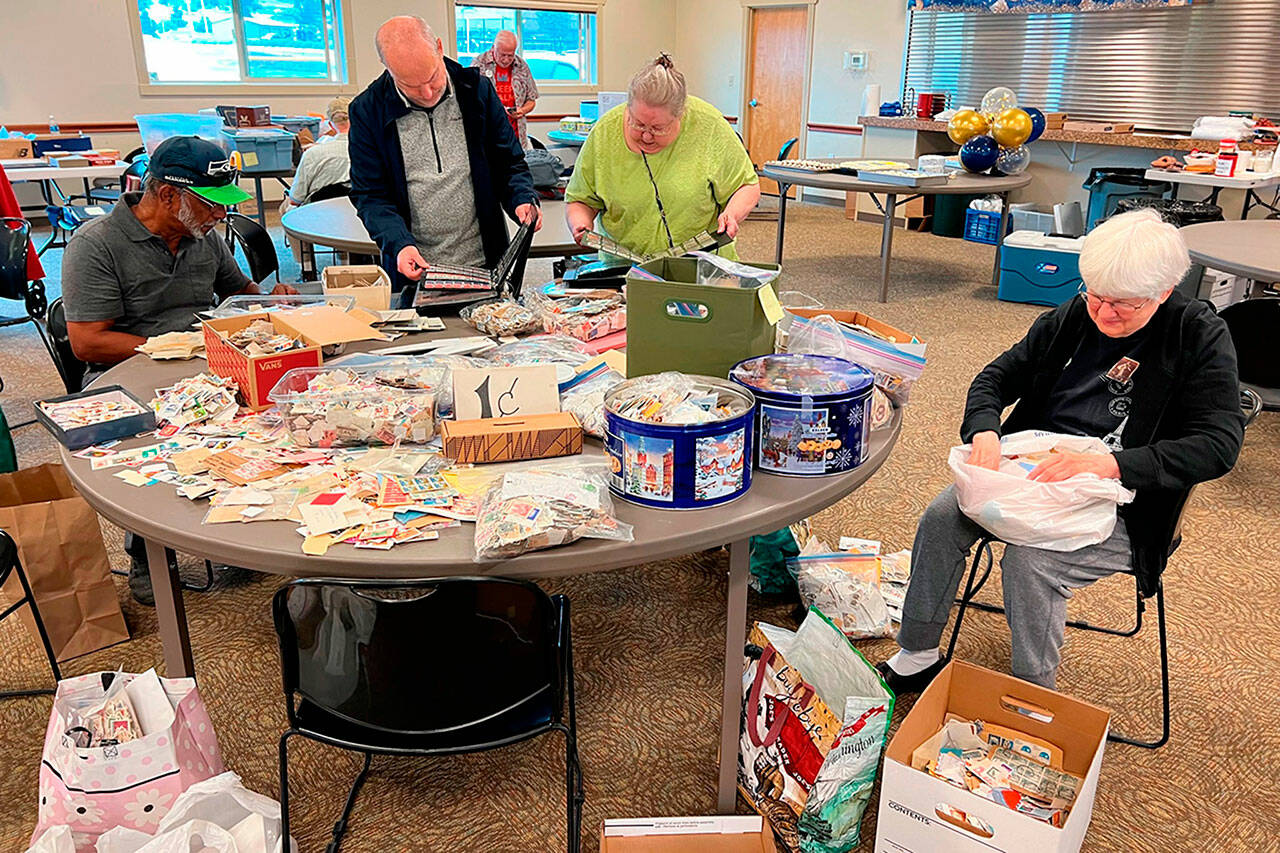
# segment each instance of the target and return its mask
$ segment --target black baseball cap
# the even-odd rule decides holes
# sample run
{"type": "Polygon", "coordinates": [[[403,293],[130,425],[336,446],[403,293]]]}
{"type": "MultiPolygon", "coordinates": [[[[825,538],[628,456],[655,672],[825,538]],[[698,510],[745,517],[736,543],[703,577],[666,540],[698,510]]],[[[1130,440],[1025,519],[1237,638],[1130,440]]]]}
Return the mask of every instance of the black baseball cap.
{"type": "Polygon", "coordinates": [[[213,204],[228,206],[249,200],[253,197],[235,184],[239,174],[239,152],[228,153],[218,145],[208,140],[193,136],[175,136],[164,140],[150,156],[147,176],[176,186],[185,187],[213,204]]]}

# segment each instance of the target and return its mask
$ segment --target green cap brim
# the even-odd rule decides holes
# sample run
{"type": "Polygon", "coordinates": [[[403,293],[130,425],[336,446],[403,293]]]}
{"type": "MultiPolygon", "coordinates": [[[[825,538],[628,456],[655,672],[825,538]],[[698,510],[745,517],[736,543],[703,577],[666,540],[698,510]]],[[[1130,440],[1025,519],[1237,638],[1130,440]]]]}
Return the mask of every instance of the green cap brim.
{"type": "Polygon", "coordinates": [[[214,204],[229,206],[245,202],[254,197],[233,183],[217,187],[186,187],[193,193],[214,204]]]}

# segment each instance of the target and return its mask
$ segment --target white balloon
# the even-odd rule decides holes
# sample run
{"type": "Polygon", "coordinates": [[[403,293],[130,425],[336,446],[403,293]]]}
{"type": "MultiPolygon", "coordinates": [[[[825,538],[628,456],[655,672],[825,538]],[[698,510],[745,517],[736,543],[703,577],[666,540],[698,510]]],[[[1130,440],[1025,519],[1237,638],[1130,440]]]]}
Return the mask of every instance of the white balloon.
{"type": "Polygon", "coordinates": [[[996,161],[995,168],[1000,172],[1006,175],[1016,175],[1026,171],[1031,161],[1031,154],[1029,149],[1025,144],[1016,148],[1005,148],[1000,151],[996,161]]]}
{"type": "Polygon", "coordinates": [[[1015,92],[1007,87],[996,87],[991,89],[984,95],[981,105],[981,113],[988,115],[997,115],[1007,109],[1018,106],[1018,98],[1015,92]]]}

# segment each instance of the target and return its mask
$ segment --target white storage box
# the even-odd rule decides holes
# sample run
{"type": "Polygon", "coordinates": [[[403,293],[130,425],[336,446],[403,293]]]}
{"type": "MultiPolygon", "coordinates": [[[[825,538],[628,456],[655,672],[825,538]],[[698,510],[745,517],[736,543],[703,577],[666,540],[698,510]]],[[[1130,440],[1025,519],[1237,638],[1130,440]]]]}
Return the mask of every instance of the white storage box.
{"type": "Polygon", "coordinates": [[[927,688],[900,725],[885,754],[875,848],[876,853],[994,853],[1073,853],[1080,850],[1091,819],[1111,712],[1015,678],[961,661],[948,665],[927,688]],[[912,752],[941,729],[948,714],[1012,728],[1055,744],[1063,750],[1063,769],[1085,779],[1062,829],[1034,819],[911,767],[912,752]]]}

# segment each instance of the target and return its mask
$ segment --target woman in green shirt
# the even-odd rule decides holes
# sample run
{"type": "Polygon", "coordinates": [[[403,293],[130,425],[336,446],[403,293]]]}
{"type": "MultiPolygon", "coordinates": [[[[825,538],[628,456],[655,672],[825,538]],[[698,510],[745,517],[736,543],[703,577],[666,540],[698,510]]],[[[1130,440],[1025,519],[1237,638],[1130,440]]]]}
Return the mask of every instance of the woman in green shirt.
{"type": "MultiPolygon", "coordinates": [[[[566,218],[576,240],[593,227],[598,215],[605,234],[634,251],[645,255],[663,251],[705,231],[736,237],[740,223],[760,200],[758,177],[742,143],[719,111],[699,98],[688,96],[684,76],[675,69],[669,56],[663,54],[640,70],[630,82],[627,103],[611,110],[598,120],[578,156],[566,193],[566,218]]],[[[721,255],[737,258],[732,242],[719,250],[721,255]]]]}

